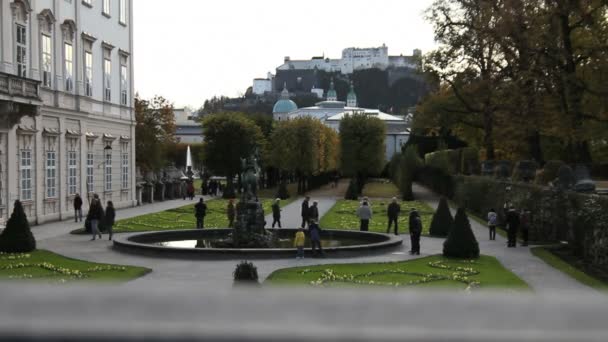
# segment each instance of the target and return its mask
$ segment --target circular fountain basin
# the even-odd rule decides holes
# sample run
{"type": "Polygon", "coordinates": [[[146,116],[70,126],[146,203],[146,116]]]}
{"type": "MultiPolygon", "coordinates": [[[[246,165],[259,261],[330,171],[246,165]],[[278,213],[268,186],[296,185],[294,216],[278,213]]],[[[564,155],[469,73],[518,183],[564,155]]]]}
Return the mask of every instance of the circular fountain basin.
{"type": "MultiPolygon", "coordinates": [[[[211,247],[215,241],[227,238],[233,229],[208,229],[149,232],[114,238],[114,248],[123,252],[153,256],[190,259],[255,259],[294,258],[297,250],[293,247],[293,238],[298,229],[267,229],[277,235],[276,244],[271,248],[215,248],[211,247]]],[[[402,239],[398,236],[378,233],[340,230],[322,230],[321,235],[323,249],[327,257],[350,257],[384,253],[399,247],[402,243],[402,239]]],[[[305,250],[305,256],[311,256],[310,240],[307,236],[305,250]]]]}

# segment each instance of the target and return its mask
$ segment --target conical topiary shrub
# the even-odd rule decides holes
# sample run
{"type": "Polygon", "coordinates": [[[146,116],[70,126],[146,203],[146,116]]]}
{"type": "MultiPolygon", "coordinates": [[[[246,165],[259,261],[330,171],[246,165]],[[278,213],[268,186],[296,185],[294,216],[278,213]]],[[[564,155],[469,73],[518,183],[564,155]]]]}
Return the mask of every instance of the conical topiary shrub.
{"type": "Polygon", "coordinates": [[[0,236],[0,252],[11,253],[21,253],[30,252],[36,249],[36,242],[31,230],[21,202],[17,200],[14,204],[14,209],[7,223],[6,227],[0,236]]]}
{"type": "Polygon", "coordinates": [[[250,285],[254,284],[258,284],[258,277],[257,268],[250,262],[243,261],[237,265],[235,270],[233,273],[234,283],[235,285],[240,284],[246,284],[250,285]]]}
{"type": "Polygon", "coordinates": [[[464,208],[459,208],[454,219],[454,223],[444,243],[443,252],[443,256],[447,257],[468,259],[473,258],[478,258],[480,253],[478,243],[472,231],[466,212],[464,208]]]}
{"type": "Polygon", "coordinates": [[[437,210],[434,214],[430,227],[429,234],[432,236],[444,237],[448,236],[449,231],[454,223],[454,220],[451,214],[446,197],[441,197],[437,210]]]}

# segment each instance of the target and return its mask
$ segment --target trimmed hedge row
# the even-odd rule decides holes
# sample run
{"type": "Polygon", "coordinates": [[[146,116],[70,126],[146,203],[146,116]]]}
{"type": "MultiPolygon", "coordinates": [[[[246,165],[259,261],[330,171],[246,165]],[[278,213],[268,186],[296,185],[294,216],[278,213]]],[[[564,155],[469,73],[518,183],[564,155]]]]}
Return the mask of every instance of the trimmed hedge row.
{"type": "Polygon", "coordinates": [[[450,198],[459,206],[465,207],[470,211],[483,218],[492,207],[498,212],[499,222],[504,223],[504,206],[506,202],[510,202],[517,208],[531,211],[530,234],[530,241],[555,243],[561,241],[567,241],[570,248],[587,262],[597,266],[608,266],[608,197],[601,196],[559,191],[530,184],[508,182],[480,176],[451,176],[443,174],[435,182],[433,190],[450,198]],[[449,177],[452,181],[446,181],[449,177]]]}

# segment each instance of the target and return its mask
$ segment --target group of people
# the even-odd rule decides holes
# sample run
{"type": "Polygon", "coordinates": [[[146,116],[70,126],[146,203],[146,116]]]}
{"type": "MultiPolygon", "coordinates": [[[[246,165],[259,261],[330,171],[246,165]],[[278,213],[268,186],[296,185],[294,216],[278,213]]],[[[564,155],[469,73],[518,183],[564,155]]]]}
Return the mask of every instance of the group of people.
{"type": "MultiPolygon", "coordinates": [[[[414,208],[412,208],[409,217],[409,227],[411,243],[411,247],[410,254],[420,254],[420,240],[422,229],[422,223],[419,212],[414,208]]],[[[399,235],[398,228],[398,221],[401,211],[401,207],[396,198],[394,196],[387,208],[387,214],[388,224],[386,233],[389,234],[392,227],[395,235],[399,235]]],[[[357,215],[360,221],[360,231],[369,231],[369,223],[372,217],[373,213],[370,201],[367,197],[364,197],[359,208],[357,210],[357,215]]]]}
{"type": "MultiPolygon", "coordinates": [[[[517,211],[513,204],[507,202],[504,207],[504,225],[507,231],[508,240],[507,245],[508,248],[515,248],[517,244],[517,240],[518,232],[521,232],[522,240],[522,246],[528,246],[529,230],[531,219],[531,211],[524,209],[517,211]]],[[[498,226],[499,218],[497,212],[492,208],[488,213],[487,217],[489,230],[489,240],[496,240],[496,227],[498,226]]]]}
{"type": "Polygon", "coordinates": [[[222,192],[223,188],[222,183],[218,181],[213,179],[209,181],[203,181],[201,185],[201,194],[203,195],[207,195],[216,197],[220,195],[222,192]]]}
{"type": "Polygon", "coordinates": [[[195,189],[192,180],[185,181],[185,179],[182,183],[182,190],[183,200],[187,200],[185,199],[187,198],[192,201],[194,199],[195,195],[195,189]]]}
{"type": "MultiPolygon", "coordinates": [[[[85,221],[85,225],[89,227],[92,234],[92,241],[99,237],[101,240],[102,236],[101,232],[102,228],[109,233],[109,240],[112,240],[113,234],[113,226],[115,222],[115,217],[116,215],[114,206],[112,201],[108,201],[105,210],[98,195],[96,193],[90,202],[89,209],[85,221]]],[[[80,195],[76,194],[73,201],[73,205],[75,214],[75,222],[82,222],[83,213],[82,212],[83,201],[80,195]]]]}

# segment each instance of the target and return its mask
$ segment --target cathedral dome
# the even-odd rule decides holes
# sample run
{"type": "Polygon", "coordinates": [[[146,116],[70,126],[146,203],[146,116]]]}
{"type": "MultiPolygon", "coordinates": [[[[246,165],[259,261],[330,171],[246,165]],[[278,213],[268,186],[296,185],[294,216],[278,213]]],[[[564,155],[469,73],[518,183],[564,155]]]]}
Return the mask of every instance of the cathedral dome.
{"type": "Polygon", "coordinates": [[[273,108],[273,114],[282,113],[289,113],[298,109],[296,103],[289,98],[289,93],[287,89],[285,84],[283,90],[281,94],[281,99],[276,102],[273,108]]]}
{"type": "Polygon", "coordinates": [[[280,99],[282,100],[277,101],[274,106],[273,109],[273,114],[276,113],[288,113],[298,109],[298,108],[294,101],[290,100],[280,99]]]}

